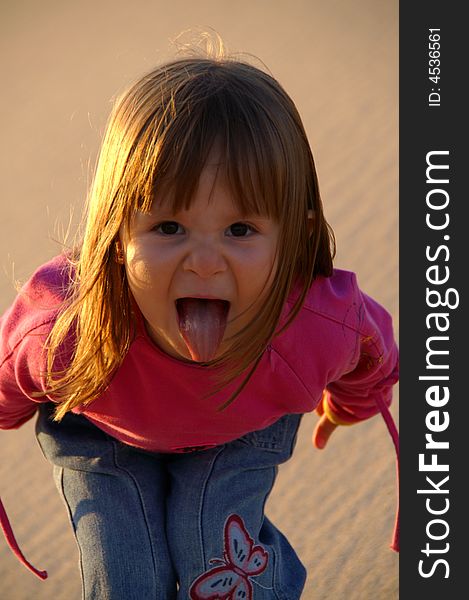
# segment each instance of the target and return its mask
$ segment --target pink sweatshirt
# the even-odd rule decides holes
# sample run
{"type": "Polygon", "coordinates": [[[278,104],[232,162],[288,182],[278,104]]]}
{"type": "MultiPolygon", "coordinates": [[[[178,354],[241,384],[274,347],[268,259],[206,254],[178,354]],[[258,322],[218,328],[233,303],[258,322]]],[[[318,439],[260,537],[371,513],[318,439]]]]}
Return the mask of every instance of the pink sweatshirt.
{"type": "MultiPolygon", "coordinates": [[[[392,397],[392,387],[398,378],[398,351],[394,340],[391,317],[379,304],[358,289],[355,273],[336,269],[330,278],[319,277],[313,282],[301,311],[290,326],[268,346],[253,377],[235,401],[223,413],[216,410],[242,382],[242,376],[217,395],[203,400],[211,388],[210,368],[177,360],[160,350],[148,337],[142,316],[138,314],[137,334],[122,365],[103,394],[87,407],[75,409],[102,430],[125,443],[154,452],[182,452],[189,448],[215,446],[238,438],[249,432],[267,427],[285,414],[310,412],[316,408],[327,388],[327,414],[337,423],[354,423],[371,417],[381,411],[396,445],[397,433],[388,410],[392,397]]],[[[60,255],[38,269],[0,320],[0,429],[16,429],[34,416],[39,402],[50,401],[49,397],[33,398],[32,392],[45,390],[43,345],[54,323],[67,286],[68,266],[64,257],[60,255]]],[[[26,562],[15,542],[0,500],[0,522],[16,554],[26,562]]],[[[287,315],[298,293],[296,288],[285,304],[281,322],[287,315]]],[[[397,529],[392,547],[397,547],[397,529]]],[[[65,351],[72,351],[70,339],[65,351]]]]}

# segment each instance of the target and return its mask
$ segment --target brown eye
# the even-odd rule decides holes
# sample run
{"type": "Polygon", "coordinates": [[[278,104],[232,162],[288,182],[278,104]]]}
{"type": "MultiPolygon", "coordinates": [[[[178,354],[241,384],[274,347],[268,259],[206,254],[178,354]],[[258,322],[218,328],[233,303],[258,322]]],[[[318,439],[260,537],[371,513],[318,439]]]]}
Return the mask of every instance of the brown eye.
{"type": "Polygon", "coordinates": [[[156,231],[165,235],[174,235],[177,233],[180,226],[177,222],[169,221],[165,221],[156,226],[155,229],[156,231]]]}
{"type": "Polygon", "coordinates": [[[251,233],[256,231],[249,225],[245,223],[239,222],[240,223],[235,223],[231,225],[228,229],[233,237],[246,237],[246,234],[251,233]]]}

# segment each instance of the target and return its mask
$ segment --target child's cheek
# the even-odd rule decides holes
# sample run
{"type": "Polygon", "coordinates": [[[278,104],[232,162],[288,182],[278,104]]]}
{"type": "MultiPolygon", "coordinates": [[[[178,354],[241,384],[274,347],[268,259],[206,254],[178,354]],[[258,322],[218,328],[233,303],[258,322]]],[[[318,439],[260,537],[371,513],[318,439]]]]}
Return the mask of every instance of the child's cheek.
{"type": "Polygon", "coordinates": [[[262,287],[264,282],[271,283],[272,273],[275,273],[276,266],[276,262],[273,250],[269,247],[256,248],[258,249],[245,257],[246,259],[244,268],[246,273],[251,277],[255,276],[254,280],[258,286],[262,287]]]}
{"type": "Polygon", "coordinates": [[[252,316],[252,311],[259,311],[260,306],[268,296],[272,287],[276,271],[277,262],[270,248],[263,248],[251,254],[248,261],[241,266],[237,264],[241,270],[238,271],[238,282],[242,297],[243,305],[243,309],[253,304],[251,313],[245,317],[249,320],[252,316]]]}
{"type": "Polygon", "coordinates": [[[144,257],[139,249],[129,243],[126,250],[126,273],[130,286],[137,289],[151,289],[153,286],[153,280],[151,267],[148,261],[144,257]]]}

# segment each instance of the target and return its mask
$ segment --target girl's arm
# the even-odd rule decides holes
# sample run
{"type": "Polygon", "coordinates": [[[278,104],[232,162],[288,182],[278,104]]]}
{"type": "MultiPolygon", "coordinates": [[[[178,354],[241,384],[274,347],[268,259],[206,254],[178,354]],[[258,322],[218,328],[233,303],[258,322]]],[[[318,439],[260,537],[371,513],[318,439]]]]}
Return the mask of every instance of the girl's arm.
{"type": "Polygon", "coordinates": [[[53,318],[50,311],[44,310],[43,297],[35,302],[31,292],[31,287],[27,285],[24,291],[18,295],[11,307],[0,318],[0,429],[17,429],[35,414],[39,402],[49,401],[47,397],[39,398],[33,397],[32,393],[44,391],[44,376],[45,362],[44,345],[52,324],[53,318]]]}
{"type": "Polygon", "coordinates": [[[355,348],[352,368],[338,379],[327,384],[323,402],[323,410],[329,421],[336,425],[349,425],[369,418],[380,412],[380,404],[389,407],[391,403],[393,385],[398,381],[399,369],[399,357],[394,335],[391,316],[382,306],[357,288],[358,296],[359,318],[355,333],[355,348]]]}
{"type": "MultiPolygon", "coordinates": [[[[36,411],[39,399],[31,397],[31,392],[42,391],[38,377],[33,377],[34,372],[39,373],[38,354],[39,348],[35,348],[37,339],[32,332],[31,336],[26,337],[14,350],[14,351],[0,362],[0,429],[16,429],[32,418],[36,411]]],[[[48,397],[41,401],[48,401],[48,397]]]]}
{"type": "Polygon", "coordinates": [[[0,429],[13,429],[18,428],[35,414],[39,402],[46,402],[51,399],[45,396],[38,398],[32,394],[45,391],[45,343],[65,297],[69,281],[67,257],[60,255],[37,269],[23,287],[12,304],[0,318],[0,429]]]}

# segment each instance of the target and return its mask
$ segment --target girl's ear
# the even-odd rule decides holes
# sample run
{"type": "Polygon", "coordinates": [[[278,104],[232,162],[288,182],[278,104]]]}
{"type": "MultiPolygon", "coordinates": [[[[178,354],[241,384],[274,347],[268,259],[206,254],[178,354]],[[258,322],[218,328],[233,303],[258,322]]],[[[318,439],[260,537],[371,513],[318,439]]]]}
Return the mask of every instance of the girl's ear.
{"type": "Polygon", "coordinates": [[[314,222],[315,218],[314,213],[312,209],[309,209],[308,212],[308,228],[309,234],[311,237],[313,230],[314,222]]]}
{"type": "Polygon", "coordinates": [[[124,264],[124,257],[121,240],[117,240],[115,243],[115,261],[120,264],[124,264]]]}

